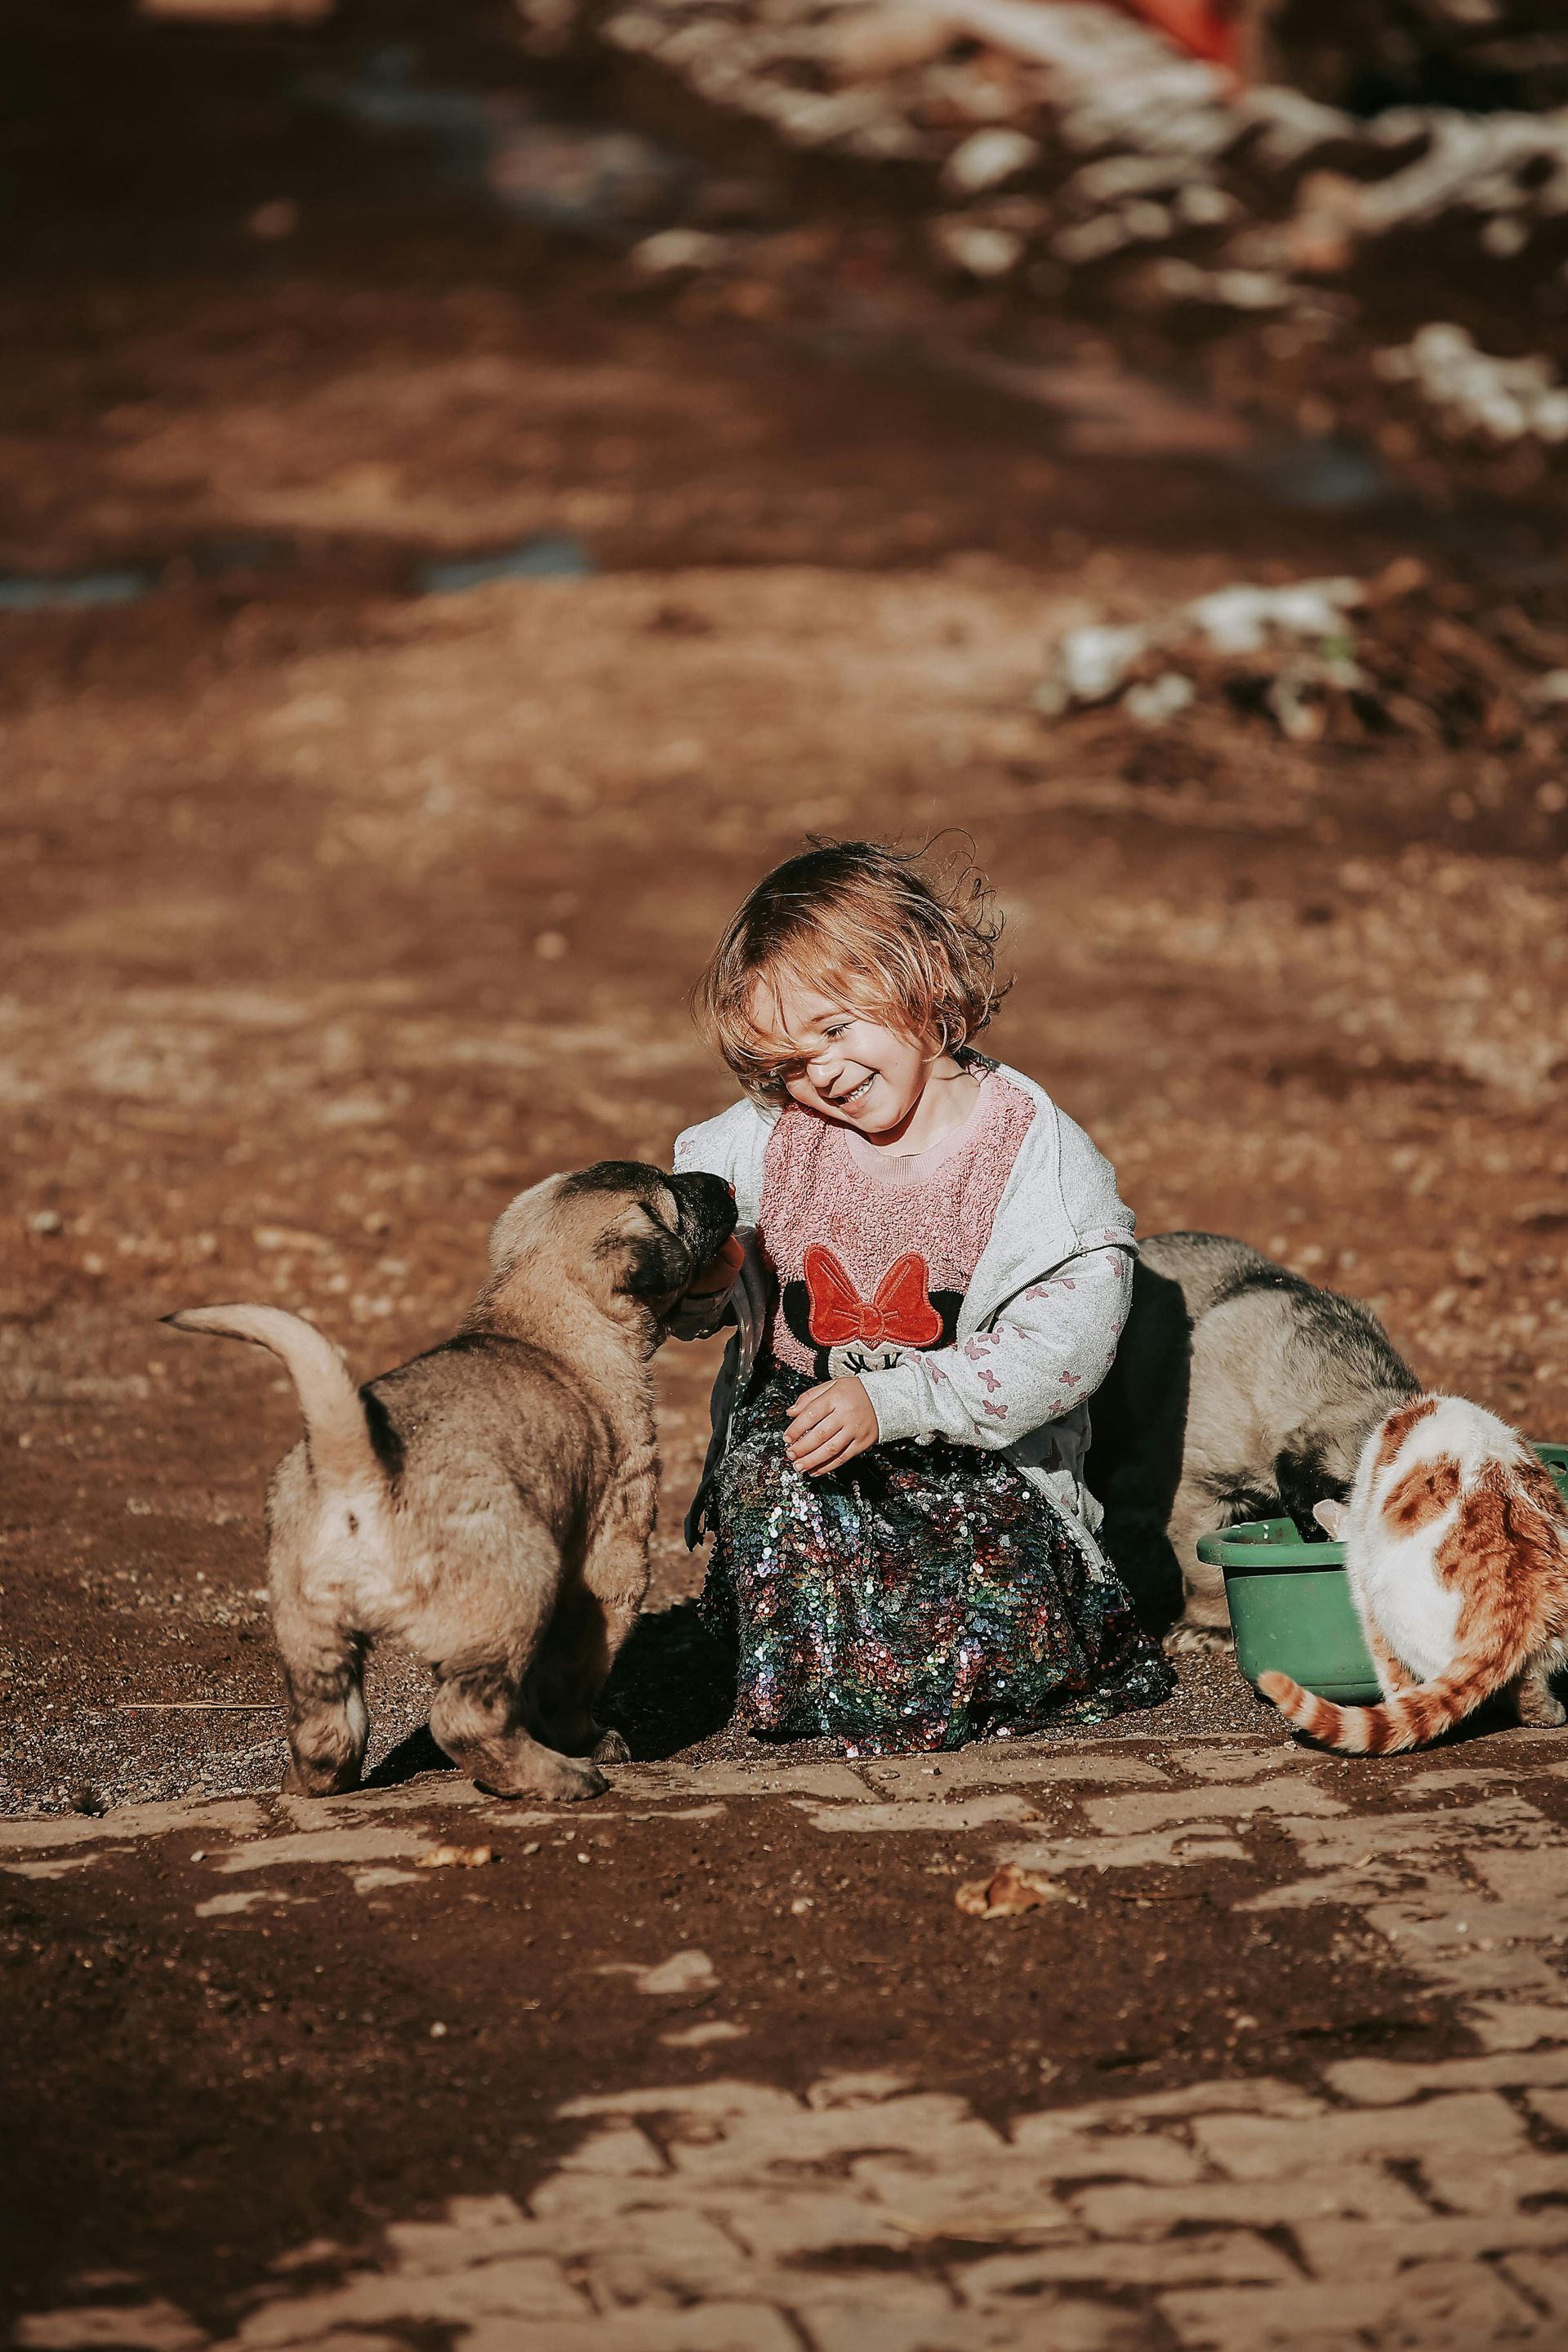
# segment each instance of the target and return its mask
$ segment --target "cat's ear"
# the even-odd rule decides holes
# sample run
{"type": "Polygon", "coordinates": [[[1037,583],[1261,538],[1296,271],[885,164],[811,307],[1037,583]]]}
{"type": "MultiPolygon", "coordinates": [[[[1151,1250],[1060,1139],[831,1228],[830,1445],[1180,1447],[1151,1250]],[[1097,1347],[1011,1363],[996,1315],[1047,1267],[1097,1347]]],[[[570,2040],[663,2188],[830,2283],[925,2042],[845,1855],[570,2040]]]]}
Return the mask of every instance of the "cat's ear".
{"type": "Polygon", "coordinates": [[[1337,1499],[1324,1498],[1313,1506],[1313,1516],[1321,1528],[1335,1541],[1342,1540],[1347,1530],[1349,1515],[1346,1504],[1337,1499]]]}

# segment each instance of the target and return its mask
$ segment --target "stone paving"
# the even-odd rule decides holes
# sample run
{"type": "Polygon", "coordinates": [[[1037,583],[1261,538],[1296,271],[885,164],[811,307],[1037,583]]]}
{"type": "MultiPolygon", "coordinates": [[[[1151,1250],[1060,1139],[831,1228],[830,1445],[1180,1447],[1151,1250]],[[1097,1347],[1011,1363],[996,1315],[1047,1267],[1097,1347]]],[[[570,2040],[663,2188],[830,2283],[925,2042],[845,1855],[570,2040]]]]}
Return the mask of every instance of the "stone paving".
{"type": "MultiPolygon", "coordinates": [[[[921,1835],[941,1868],[944,1839],[982,1831],[996,1858],[1050,1874],[1070,1893],[1152,1863],[1180,1875],[1248,1855],[1260,1832],[1289,1840],[1298,1871],[1237,1896],[1237,1909],[1280,1922],[1314,1906],[1349,1906],[1447,2008],[1456,2054],[1421,2063],[1327,2054],[1308,2080],[1231,2073],[1173,2091],[982,2116],[963,2095],[921,2086],[918,2066],[819,2076],[802,2095],[743,2073],[695,2081],[682,2055],[742,2032],[718,2017],[670,2034],[668,2082],[566,2102],[577,2145],[528,2197],[468,2196],[387,2229],[374,2252],[307,2242],[272,2268],[226,2335],[207,2331],[152,2283],[25,2317],[16,2340],[28,2352],[130,2346],[150,2352],[383,2352],[439,2341],[484,2352],[994,2352],[1037,2345],[1053,2352],[1337,2352],[1405,2347],[1439,2352],[1568,2342],[1568,1831],[1552,1815],[1568,1765],[1553,1735],[1517,1734],[1417,1759],[1381,1784],[1378,1810],[1355,1810],[1354,1766],[1258,1738],[899,1759],[862,1765],[628,1767],[616,1771],[605,1813],[628,1822],[668,1811],[700,1820],[765,1798],[795,1808],[824,1839],[921,1835]]],[[[268,1874],[301,1864],[343,1874],[367,1896],[398,1884],[442,1822],[520,1829],[562,1817],[497,1807],[465,1784],[423,1783],[314,1807],[286,1799],[150,1806],[103,1818],[4,1824],[0,1868],[36,1878],[79,1872],[123,1847],[198,1832],[215,1884],[204,1916],[268,1900],[268,1874]]],[[[688,1949],[642,1976],[650,1993],[712,1981],[707,1955],[688,1949]]]]}

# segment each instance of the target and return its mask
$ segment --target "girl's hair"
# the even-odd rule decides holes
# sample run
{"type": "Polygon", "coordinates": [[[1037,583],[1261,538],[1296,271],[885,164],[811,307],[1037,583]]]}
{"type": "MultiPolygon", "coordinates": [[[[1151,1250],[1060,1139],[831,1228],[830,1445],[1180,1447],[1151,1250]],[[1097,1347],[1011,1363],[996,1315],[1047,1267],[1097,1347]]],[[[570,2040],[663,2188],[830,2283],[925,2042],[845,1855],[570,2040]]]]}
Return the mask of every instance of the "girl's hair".
{"type": "Polygon", "coordinates": [[[752,1006],[788,980],[803,982],[942,1053],[961,1046],[987,1025],[1007,988],[994,971],[994,948],[1002,928],[989,884],[966,856],[929,877],[919,867],[931,850],[903,851],[875,843],[812,838],[812,848],[775,867],[753,888],[726,929],[694,992],[698,1025],[751,1094],[773,1101],[784,1091],[752,1006]]]}

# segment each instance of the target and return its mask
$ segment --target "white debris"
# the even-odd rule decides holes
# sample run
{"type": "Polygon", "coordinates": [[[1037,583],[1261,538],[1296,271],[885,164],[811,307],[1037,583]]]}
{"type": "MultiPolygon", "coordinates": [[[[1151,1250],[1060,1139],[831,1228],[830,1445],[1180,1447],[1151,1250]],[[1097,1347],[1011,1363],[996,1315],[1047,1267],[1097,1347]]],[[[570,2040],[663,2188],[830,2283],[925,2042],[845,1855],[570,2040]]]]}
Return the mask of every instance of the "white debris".
{"type": "Polygon", "coordinates": [[[1424,151],[1403,169],[1362,189],[1359,211],[1363,233],[1376,234],[1428,224],[1449,213],[1465,212],[1482,217],[1510,213],[1546,219],[1568,212],[1568,112],[1540,116],[1500,112],[1475,117],[1448,110],[1411,108],[1386,112],[1376,126],[1380,139],[1394,144],[1420,137],[1424,151]]]}
{"type": "Polygon", "coordinates": [[[1166,671],[1147,683],[1131,687],[1125,695],[1123,708],[1137,725],[1157,730],[1188,708],[1195,698],[1196,689],[1192,680],[1179,672],[1166,671]]]}
{"type": "Polygon", "coordinates": [[[1046,68],[1054,105],[1061,109],[1059,132],[1068,147],[1089,155],[1111,147],[1200,155],[1218,152],[1234,140],[1226,78],[1212,66],[1184,57],[1159,35],[1102,6],[1069,0],[1044,8],[1031,0],[949,0],[947,14],[957,26],[1005,53],[1046,68]]]}
{"type": "Polygon", "coordinates": [[[1509,260],[1521,253],[1529,242],[1530,230],[1528,225],[1515,216],[1499,215],[1486,221],[1479,232],[1479,240],[1485,251],[1494,258],[1509,260]]]}
{"type": "MultiPolygon", "coordinates": [[[[1272,586],[1237,583],[1135,625],[1081,626],[1064,635],[1035,702],[1048,719],[1114,703],[1136,727],[1163,728],[1194,708],[1265,713],[1288,742],[1378,741],[1391,730],[1446,746],[1530,744],[1540,752],[1540,730],[1558,738],[1568,722],[1568,669],[1546,665],[1563,642],[1558,628],[1533,624],[1519,606],[1479,599],[1449,579],[1435,583],[1421,562],[1406,555],[1365,581],[1331,576],[1272,586]]],[[[1549,777],[1546,787],[1568,806],[1568,793],[1549,777]]]]}
{"type": "Polygon", "coordinates": [[[1237,217],[1241,209],[1236,199],[1210,181],[1197,180],[1189,183],[1178,190],[1173,200],[1174,211],[1186,226],[1212,228],[1226,226],[1237,217]]]}
{"type": "Polygon", "coordinates": [[[1054,674],[1039,688],[1036,705],[1047,715],[1058,715],[1073,705],[1090,705],[1111,698],[1121,690],[1133,667],[1152,640],[1148,627],[1089,625],[1069,632],[1059,647],[1054,674]]]}
{"type": "Polygon", "coordinates": [[[1215,652],[1232,654],[1255,652],[1272,638],[1332,638],[1343,634],[1344,614],[1364,601],[1364,585],[1354,578],[1338,577],[1294,583],[1279,589],[1237,583],[1195,600],[1176,617],[1186,634],[1195,630],[1215,652]]]}
{"type": "Polygon", "coordinates": [[[625,1962],[599,1963],[595,1973],[629,1976],[635,1992],[651,1997],[712,1991],[720,1982],[714,1965],[706,1952],[689,1948],[680,1950],[663,1962],[646,1966],[625,1962]]]}
{"type": "Polygon", "coordinates": [[[720,266],[731,257],[731,246],[725,237],[691,228],[671,227],[643,239],[633,249],[630,258],[634,268],[648,277],[663,277],[681,273],[699,273],[720,266]]]}
{"type": "Polygon", "coordinates": [[[1241,583],[1210,593],[1141,625],[1092,625],[1069,631],[1060,642],[1051,671],[1037,691],[1036,707],[1045,717],[1058,718],[1071,709],[1104,704],[1125,693],[1124,708],[1138,724],[1152,727],[1166,724],[1196,699],[1193,679],[1173,667],[1141,679],[1135,674],[1152,653],[1181,646],[1224,656],[1256,655],[1271,646],[1310,649],[1310,671],[1281,672],[1281,708],[1275,713],[1285,731],[1305,686],[1325,680],[1344,688],[1363,682],[1352,660],[1347,615],[1365,602],[1365,584],[1350,577],[1331,577],[1274,588],[1241,583]]]}
{"type": "Polygon", "coordinates": [[[1189,179],[1190,168],[1185,159],[1162,154],[1117,153],[1082,166],[1067,183],[1062,192],[1063,201],[1096,210],[1131,196],[1173,194],[1189,179]]]}
{"type": "Polygon", "coordinates": [[[886,113],[887,101],[879,88],[853,88],[824,95],[794,88],[768,85],[766,109],[780,133],[790,144],[804,148],[830,146],[877,123],[886,113]]]}
{"type": "Polygon", "coordinates": [[[1284,278],[1273,272],[1231,268],[1208,270],[1178,257],[1166,257],[1154,265],[1154,278],[1162,292],[1173,300],[1211,302],[1221,308],[1249,312],[1272,311],[1291,308],[1299,299],[1297,289],[1284,278]]]}
{"type": "Polygon", "coordinates": [[[955,40],[955,28],[948,17],[906,0],[891,0],[891,5],[848,10],[842,25],[828,24],[828,46],[837,77],[842,81],[873,80],[926,65],[943,55],[955,40]]]}
{"type": "Polygon", "coordinates": [[[1554,445],[1568,441],[1568,390],[1559,385],[1551,362],[1541,355],[1504,360],[1481,352],[1462,325],[1435,320],[1419,330],[1409,344],[1384,350],[1374,354],[1373,366],[1384,381],[1412,383],[1438,415],[1444,430],[1455,437],[1476,433],[1501,444],[1531,436],[1554,445]]]}
{"type": "Polygon", "coordinates": [[[1329,147],[1359,142],[1363,127],[1350,115],[1315,101],[1294,89],[1270,84],[1246,92],[1236,109],[1240,122],[1259,131],[1250,149],[1250,161],[1272,170],[1291,169],[1329,147]]]}
{"type": "MultiPolygon", "coordinates": [[[[1436,289],[1462,285],[1484,321],[1489,270],[1508,263],[1521,311],[1534,304],[1545,343],[1568,271],[1556,254],[1568,216],[1568,107],[1538,113],[1405,105],[1363,120],[1285,87],[1244,87],[1119,9],[1083,0],[514,0],[530,45],[553,54],[574,41],[647,55],[708,104],[789,147],[876,163],[921,163],[942,194],[922,222],[926,248],[942,266],[985,284],[1005,281],[1036,258],[1031,292],[1052,300],[1076,274],[1128,267],[1130,309],[1190,305],[1204,333],[1256,334],[1277,359],[1286,319],[1296,342],[1341,341],[1347,381],[1338,409],[1386,408],[1388,384],[1419,383],[1433,426],[1456,444],[1479,436],[1494,447],[1527,437],[1568,446],[1568,396],[1540,362],[1464,358],[1463,383],[1433,390],[1427,332],[1373,369],[1354,325],[1360,300],[1378,301],[1380,280],[1359,282],[1369,262],[1433,289],[1431,308],[1462,299],[1436,289]],[[1005,207],[1027,196],[1036,217],[1014,219],[1005,207]]],[[[652,275],[712,267],[718,257],[694,230],[646,240],[637,263],[652,275]]],[[[1494,0],[1420,0],[1422,9],[1479,25],[1494,0]]],[[[1406,411],[1389,450],[1420,451],[1406,411]]],[[[1450,347],[1437,372],[1452,380],[1458,362],[1450,347]]]]}
{"type": "Polygon", "coordinates": [[[930,136],[900,117],[889,115],[868,123],[847,134],[843,143],[849,152],[869,162],[910,161],[929,161],[941,152],[940,145],[934,145],[930,136]]]}
{"type": "Polygon", "coordinates": [[[942,175],[943,185],[953,194],[971,196],[999,186],[1038,163],[1042,155],[1038,142],[1016,130],[997,125],[978,131],[962,142],[948,158],[942,175]]]}
{"type": "Polygon", "coordinates": [[[1023,237],[1008,228],[978,224],[963,215],[940,217],[930,225],[932,247],[942,259],[977,279],[989,280],[1005,277],[1020,264],[1026,248],[1023,237]]]}
{"type": "Polygon", "coordinates": [[[1120,213],[1112,211],[1058,230],[1050,240],[1050,252],[1070,268],[1078,268],[1110,257],[1127,247],[1131,239],[1120,213]]]}

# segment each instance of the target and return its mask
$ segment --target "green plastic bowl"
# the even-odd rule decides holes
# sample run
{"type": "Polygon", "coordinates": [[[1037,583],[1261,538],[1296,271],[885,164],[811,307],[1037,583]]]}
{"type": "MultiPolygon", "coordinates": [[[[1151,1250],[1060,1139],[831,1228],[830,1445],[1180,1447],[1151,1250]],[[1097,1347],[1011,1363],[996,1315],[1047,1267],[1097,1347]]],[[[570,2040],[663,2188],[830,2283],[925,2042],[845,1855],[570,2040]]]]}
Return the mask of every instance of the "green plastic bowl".
{"type": "Polygon", "coordinates": [[[1560,1491],[1568,1498],[1568,1444],[1541,1442],[1534,1444],[1534,1450],[1548,1468],[1560,1491]]]}
{"type": "Polygon", "coordinates": [[[1239,1670],[1255,1688],[1265,1672],[1284,1672],[1304,1686],[1340,1704],[1375,1705],[1383,1694],[1350,1593],[1342,1544],[1305,1542],[1290,1517],[1240,1524],[1198,1539],[1199,1559],[1223,1569],[1239,1670]]]}
{"type": "MultiPolygon", "coordinates": [[[[1304,1541],[1294,1520],[1285,1517],[1237,1525],[1198,1539],[1198,1558],[1223,1570],[1239,1668],[1254,1688],[1265,1672],[1284,1672],[1305,1687],[1340,1704],[1375,1705],[1384,1695],[1348,1589],[1342,1544],[1304,1541]]],[[[1537,1444],[1535,1447],[1562,1492],[1568,1496],[1568,1444],[1537,1444]]]]}

